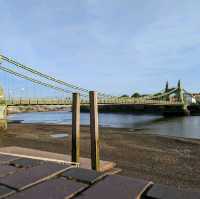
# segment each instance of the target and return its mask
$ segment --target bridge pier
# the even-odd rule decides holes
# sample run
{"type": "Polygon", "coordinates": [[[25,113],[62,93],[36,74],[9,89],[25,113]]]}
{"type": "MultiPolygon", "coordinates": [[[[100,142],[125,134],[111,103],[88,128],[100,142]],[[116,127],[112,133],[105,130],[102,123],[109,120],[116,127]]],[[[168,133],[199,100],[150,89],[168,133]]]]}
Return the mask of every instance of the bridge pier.
{"type": "Polygon", "coordinates": [[[0,131],[2,130],[6,130],[7,128],[7,106],[5,100],[3,89],[0,87],[0,131]]]}
{"type": "Polygon", "coordinates": [[[171,117],[176,116],[189,116],[190,114],[190,112],[187,105],[183,104],[184,105],[174,106],[169,107],[171,106],[169,106],[165,107],[163,113],[164,116],[173,116],[171,117]]]}

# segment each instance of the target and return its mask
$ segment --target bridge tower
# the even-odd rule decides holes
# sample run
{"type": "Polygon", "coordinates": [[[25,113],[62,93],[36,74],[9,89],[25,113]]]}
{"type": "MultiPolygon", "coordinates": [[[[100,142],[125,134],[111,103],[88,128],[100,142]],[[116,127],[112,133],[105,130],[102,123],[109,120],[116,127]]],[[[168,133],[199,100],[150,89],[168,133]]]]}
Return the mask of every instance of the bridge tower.
{"type": "Polygon", "coordinates": [[[166,83],[165,90],[166,94],[169,90],[169,85],[168,81],[166,83]]]}
{"type": "Polygon", "coordinates": [[[6,130],[7,128],[7,107],[5,98],[3,89],[0,85],[0,130],[6,130]]]}
{"type": "Polygon", "coordinates": [[[181,83],[180,79],[178,82],[177,89],[177,97],[178,101],[184,104],[184,93],[181,83]]]}
{"type": "Polygon", "coordinates": [[[188,105],[184,98],[184,90],[181,84],[181,83],[180,79],[178,82],[177,89],[177,97],[178,101],[182,103],[183,105],[182,104],[182,109],[185,115],[190,115],[190,112],[188,108],[188,105]]]}
{"type": "MultiPolygon", "coordinates": [[[[169,84],[167,80],[165,87],[165,92],[164,90],[165,93],[169,92],[169,84]]],[[[164,97],[165,100],[169,100],[170,98],[170,96],[168,95],[164,97]]]]}

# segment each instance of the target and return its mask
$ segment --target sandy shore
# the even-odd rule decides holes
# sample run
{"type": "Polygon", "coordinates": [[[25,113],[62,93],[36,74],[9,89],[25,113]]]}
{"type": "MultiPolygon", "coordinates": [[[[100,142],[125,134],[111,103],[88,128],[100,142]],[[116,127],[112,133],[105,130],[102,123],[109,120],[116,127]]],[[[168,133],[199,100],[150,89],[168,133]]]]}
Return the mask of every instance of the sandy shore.
{"type": "MultiPolygon", "coordinates": [[[[172,138],[143,134],[141,130],[137,133],[128,129],[100,128],[101,154],[101,159],[117,162],[117,166],[123,169],[122,175],[125,175],[145,179],[154,181],[156,183],[160,183],[175,186],[179,188],[185,188],[200,189],[200,140],[177,138],[172,138]]],[[[71,148],[71,127],[66,125],[51,125],[29,124],[9,124],[9,129],[5,132],[1,132],[0,147],[7,146],[18,146],[65,154],[66,153],[70,154],[71,148]],[[58,134],[60,133],[67,133],[69,137],[58,139],[50,137],[53,134],[58,134]]],[[[81,128],[81,157],[90,157],[90,142],[89,129],[86,125],[81,128]]]]}

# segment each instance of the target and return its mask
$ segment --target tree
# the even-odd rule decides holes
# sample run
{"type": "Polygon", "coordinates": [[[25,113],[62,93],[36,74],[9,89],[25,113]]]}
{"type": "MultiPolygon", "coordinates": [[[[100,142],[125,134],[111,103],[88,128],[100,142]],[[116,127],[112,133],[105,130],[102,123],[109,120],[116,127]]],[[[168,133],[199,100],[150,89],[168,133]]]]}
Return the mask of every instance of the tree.
{"type": "Polygon", "coordinates": [[[154,94],[154,96],[158,96],[162,94],[161,92],[154,94]]]}
{"type": "Polygon", "coordinates": [[[141,96],[137,91],[136,93],[134,93],[131,97],[137,98],[141,96]]]}
{"type": "Polygon", "coordinates": [[[120,97],[129,97],[129,96],[125,94],[120,97]]]}

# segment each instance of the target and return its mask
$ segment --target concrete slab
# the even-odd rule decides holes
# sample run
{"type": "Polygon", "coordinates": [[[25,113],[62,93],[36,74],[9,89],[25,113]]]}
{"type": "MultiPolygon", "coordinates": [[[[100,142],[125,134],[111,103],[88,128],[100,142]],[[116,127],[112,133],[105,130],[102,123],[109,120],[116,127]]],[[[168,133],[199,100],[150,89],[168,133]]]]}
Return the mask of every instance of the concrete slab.
{"type": "Polygon", "coordinates": [[[0,199],[4,198],[16,192],[14,191],[16,190],[14,190],[2,185],[0,185],[0,199]]]}
{"type": "Polygon", "coordinates": [[[28,189],[18,193],[7,198],[10,199],[55,199],[67,199],[71,198],[76,194],[80,192],[88,186],[85,184],[62,178],[57,178],[59,179],[53,179],[46,181],[28,189]]]}
{"type": "Polygon", "coordinates": [[[88,184],[92,184],[101,179],[104,177],[105,177],[106,174],[101,172],[97,172],[93,170],[91,170],[80,168],[74,168],[70,169],[62,173],[61,176],[65,177],[69,179],[75,179],[75,180],[83,182],[88,184]]]}
{"type": "Polygon", "coordinates": [[[139,180],[134,179],[122,176],[112,175],[107,177],[106,177],[92,186],[82,193],[78,195],[75,199],[125,199],[140,199],[145,190],[150,187],[152,183],[147,181],[139,180]]]}
{"type": "MultiPolygon", "coordinates": [[[[71,156],[63,154],[60,154],[43,151],[32,149],[25,148],[12,146],[13,147],[6,147],[0,148],[0,153],[14,154],[28,157],[28,156],[34,158],[46,158],[50,160],[55,160],[63,162],[70,162],[71,160],[71,156]]],[[[107,171],[113,169],[116,165],[114,162],[106,161],[100,161],[100,171],[107,171]]],[[[91,160],[87,158],[81,158],[80,161],[80,167],[83,168],[87,169],[91,169],[91,160]]]]}
{"type": "Polygon", "coordinates": [[[47,179],[49,179],[63,172],[72,167],[71,165],[61,165],[53,163],[48,163],[50,164],[46,164],[42,165],[27,169],[23,169],[17,172],[12,175],[7,176],[2,178],[0,178],[0,184],[5,185],[18,190],[22,190],[33,185],[34,185],[47,179]]]}
{"type": "Polygon", "coordinates": [[[25,158],[21,158],[10,162],[9,164],[18,168],[29,168],[41,165],[45,163],[44,161],[33,159],[25,158]]]}
{"type": "Polygon", "coordinates": [[[12,156],[0,154],[0,164],[6,164],[10,162],[11,161],[18,159],[19,157],[12,156]]]}
{"type": "Polygon", "coordinates": [[[151,189],[150,188],[146,194],[146,195],[148,198],[163,199],[200,199],[200,192],[188,191],[182,190],[182,191],[175,188],[176,187],[172,187],[156,184],[154,185],[153,185],[151,189]]]}

